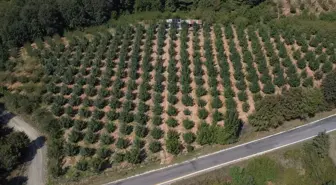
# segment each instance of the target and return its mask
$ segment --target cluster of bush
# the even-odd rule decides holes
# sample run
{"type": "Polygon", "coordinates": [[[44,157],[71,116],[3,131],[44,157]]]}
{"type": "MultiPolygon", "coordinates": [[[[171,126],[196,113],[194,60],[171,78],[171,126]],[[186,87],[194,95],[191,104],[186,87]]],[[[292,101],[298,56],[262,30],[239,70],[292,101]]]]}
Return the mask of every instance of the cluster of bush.
{"type": "Polygon", "coordinates": [[[0,178],[0,183],[7,184],[7,178],[12,171],[19,165],[23,163],[27,148],[30,142],[29,138],[22,132],[16,132],[11,129],[12,128],[5,127],[2,123],[0,126],[0,156],[1,154],[0,163],[0,169],[1,173],[0,178]]]}

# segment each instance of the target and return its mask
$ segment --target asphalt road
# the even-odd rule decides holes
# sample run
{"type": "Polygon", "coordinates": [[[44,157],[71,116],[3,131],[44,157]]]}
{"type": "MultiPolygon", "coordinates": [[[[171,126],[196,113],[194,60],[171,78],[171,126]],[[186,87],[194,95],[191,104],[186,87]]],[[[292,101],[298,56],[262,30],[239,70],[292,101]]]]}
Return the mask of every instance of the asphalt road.
{"type": "Polygon", "coordinates": [[[21,131],[25,132],[26,134],[32,142],[29,146],[29,153],[27,157],[29,162],[29,165],[27,175],[28,176],[27,185],[45,185],[45,174],[46,174],[45,170],[46,154],[46,147],[44,137],[40,137],[42,136],[31,126],[19,117],[12,117],[7,124],[8,126],[13,128],[14,130],[21,131]]]}
{"type": "Polygon", "coordinates": [[[147,173],[126,179],[105,184],[108,185],[148,185],[159,184],[161,185],[170,184],[179,180],[192,177],[201,173],[210,171],[223,166],[246,159],[265,153],[309,139],[315,136],[320,132],[326,131],[328,132],[336,130],[336,116],[332,116],[314,123],[310,124],[285,132],[268,137],[257,140],[231,148],[189,161],[176,165],[147,173]]]}

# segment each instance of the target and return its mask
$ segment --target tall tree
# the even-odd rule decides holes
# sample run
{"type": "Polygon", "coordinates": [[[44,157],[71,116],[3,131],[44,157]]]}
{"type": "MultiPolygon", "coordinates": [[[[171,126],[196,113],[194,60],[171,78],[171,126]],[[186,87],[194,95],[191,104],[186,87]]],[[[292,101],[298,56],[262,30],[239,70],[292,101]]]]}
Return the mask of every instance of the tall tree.
{"type": "Polygon", "coordinates": [[[165,9],[166,11],[175,12],[178,8],[178,0],[166,0],[165,5],[165,9]]]}
{"type": "Polygon", "coordinates": [[[39,21],[44,28],[47,35],[52,35],[58,33],[62,33],[63,30],[65,25],[64,26],[64,22],[63,18],[61,14],[56,7],[54,3],[52,4],[42,4],[39,10],[38,17],[39,21]]]}
{"type": "Polygon", "coordinates": [[[322,82],[322,86],[324,97],[326,101],[327,102],[334,106],[336,105],[336,71],[334,71],[325,76],[322,82]]]}

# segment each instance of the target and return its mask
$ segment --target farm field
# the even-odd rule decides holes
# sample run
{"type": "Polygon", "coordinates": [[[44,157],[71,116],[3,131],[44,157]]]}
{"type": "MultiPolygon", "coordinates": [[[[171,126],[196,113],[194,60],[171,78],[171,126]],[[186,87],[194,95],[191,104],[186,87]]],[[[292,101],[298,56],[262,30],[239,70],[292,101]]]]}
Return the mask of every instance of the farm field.
{"type": "Polygon", "coordinates": [[[304,11],[306,11],[310,13],[317,14],[324,12],[332,11],[335,10],[336,6],[336,1],[334,0],[275,0],[274,2],[276,3],[279,9],[279,13],[286,16],[289,15],[294,15],[302,13],[304,11]]]}
{"type": "Polygon", "coordinates": [[[165,24],[159,24],[118,27],[114,30],[88,35],[77,33],[69,34],[64,38],[57,36],[37,40],[32,44],[27,44],[21,49],[19,57],[12,57],[12,72],[7,74],[6,86],[13,93],[32,93],[31,89],[37,86],[41,87],[43,106],[50,111],[64,130],[64,151],[63,168],[74,165],[79,169],[87,168],[88,159],[93,158],[99,160],[107,159],[111,156],[115,162],[126,164],[136,164],[144,160],[157,159],[164,163],[169,163],[173,156],[201,147],[202,143],[198,142],[200,126],[215,124],[225,128],[224,115],[237,110],[239,118],[248,125],[248,117],[255,109],[255,102],[267,95],[280,94],[285,90],[294,87],[320,87],[323,76],[335,69],[336,57],[335,50],[336,42],[320,35],[307,35],[290,31],[284,31],[273,29],[264,25],[258,25],[245,28],[233,25],[222,26],[205,24],[201,26],[195,25],[191,28],[184,24],[181,30],[174,28],[166,30],[165,24]]]}

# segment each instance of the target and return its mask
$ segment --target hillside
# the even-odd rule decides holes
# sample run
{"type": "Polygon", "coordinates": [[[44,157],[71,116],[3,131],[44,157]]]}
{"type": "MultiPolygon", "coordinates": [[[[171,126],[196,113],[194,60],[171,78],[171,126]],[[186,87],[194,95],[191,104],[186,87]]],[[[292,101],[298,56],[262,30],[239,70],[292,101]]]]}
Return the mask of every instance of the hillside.
{"type": "MultiPolygon", "coordinates": [[[[75,165],[79,168],[85,168],[88,159],[106,160],[113,151],[113,160],[119,162],[136,163],[145,160],[144,156],[156,157],[163,163],[168,163],[174,155],[201,147],[204,143],[201,138],[206,125],[214,124],[224,129],[224,133],[230,132],[225,126],[224,116],[237,111],[239,118],[248,125],[248,116],[255,111],[255,102],[267,95],[280,94],[293,87],[320,87],[323,76],[335,68],[335,44],[322,35],[311,35],[273,29],[265,25],[244,27],[233,25],[222,26],[205,24],[202,28],[196,25],[192,28],[185,27],[181,30],[174,29],[166,30],[164,24],[153,24],[145,26],[139,25],[116,28],[114,35],[107,31],[90,35],[76,33],[63,38],[57,36],[36,41],[33,45],[27,44],[16,58],[11,58],[12,70],[3,75],[7,88],[13,93],[19,95],[34,93],[42,97],[43,110],[49,110],[63,129],[65,158],[63,160],[63,167],[75,165]]],[[[227,143],[231,135],[218,143],[227,143]]]]}

